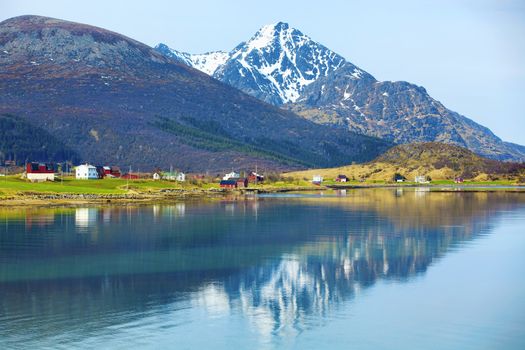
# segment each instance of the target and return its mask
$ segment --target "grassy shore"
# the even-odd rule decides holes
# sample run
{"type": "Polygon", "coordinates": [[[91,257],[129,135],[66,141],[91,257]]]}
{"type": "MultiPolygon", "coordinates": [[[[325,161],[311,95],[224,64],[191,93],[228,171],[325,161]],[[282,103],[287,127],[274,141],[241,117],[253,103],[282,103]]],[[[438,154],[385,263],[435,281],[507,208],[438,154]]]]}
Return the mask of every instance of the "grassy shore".
{"type": "MultiPolygon", "coordinates": [[[[113,202],[147,202],[167,200],[176,198],[221,196],[233,193],[241,194],[244,190],[226,190],[219,187],[218,181],[211,182],[201,181],[188,181],[182,182],[146,179],[134,180],[114,179],[92,180],[77,180],[71,177],[66,177],[53,182],[32,183],[17,176],[0,177],[0,205],[66,204],[113,202]]],[[[319,189],[307,181],[295,180],[293,181],[278,181],[256,185],[250,184],[249,190],[256,190],[260,192],[272,192],[310,190],[319,189]]]]}
{"type": "MultiPolygon", "coordinates": [[[[218,182],[194,181],[179,182],[171,181],[156,181],[147,179],[135,180],[114,179],[94,180],[79,180],[69,177],[52,182],[32,183],[20,178],[20,176],[8,176],[0,178],[0,206],[29,205],[62,205],[92,203],[158,202],[175,199],[197,197],[201,198],[210,197],[219,197],[230,194],[242,194],[248,191],[255,191],[262,193],[297,191],[317,191],[332,188],[345,188],[408,187],[418,185],[410,182],[394,183],[378,180],[363,182],[353,181],[342,183],[331,181],[324,182],[322,186],[317,186],[303,179],[282,178],[278,180],[255,185],[251,183],[248,189],[229,190],[221,189],[218,182]]],[[[466,181],[461,187],[466,190],[481,186],[491,189],[498,189],[498,186],[506,186],[525,191],[525,187],[517,187],[515,182],[502,180],[500,181],[466,181]]],[[[455,190],[453,181],[443,180],[426,185],[441,190],[448,190],[444,187],[449,186],[455,190]]]]}

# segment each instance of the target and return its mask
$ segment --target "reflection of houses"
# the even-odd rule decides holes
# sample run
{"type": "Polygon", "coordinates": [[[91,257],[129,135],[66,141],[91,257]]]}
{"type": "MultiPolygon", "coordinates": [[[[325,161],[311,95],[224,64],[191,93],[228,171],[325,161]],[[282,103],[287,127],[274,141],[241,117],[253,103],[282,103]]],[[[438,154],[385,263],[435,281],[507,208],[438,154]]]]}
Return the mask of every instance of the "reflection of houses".
{"type": "Polygon", "coordinates": [[[181,202],[182,203],[176,203],[175,205],[163,206],[161,210],[166,216],[171,217],[184,217],[185,215],[185,209],[186,211],[185,203],[181,202]]]}
{"type": "Polygon", "coordinates": [[[185,203],[181,202],[174,205],[153,205],[152,208],[153,217],[154,217],[156,221],[160,218],[163,217],[173,218],[178,217],[184,217],[186,208],[185,203]]]}
{"type": "Polygon", "coordinates": [[[99,174],[96,167],[92,165],[86,163],[78,166],[75,169],[75,173],[76,179],[86,180],[89,179],[97,179],[99,178],[99,174]]]}
{"type": "Polygon", "coordinates": [[[34,162],[26,164],[26,175],[27,179],[33,182],[54,181],[55,174],[55,170],[53,164],[47,163],[39,163],[34,162]]]}
{"type": "Polygon", "coordinates": [[[98,208],[76,208],[75,213],[75,225],[80,228],[86,228],[92,226],[96,224],[98,208]]]}
{"type": "Polygon", "coordinates": [[[428,187],[417,187],[415,188],[414,189],[414,194],[416,198],[421,197],[423,197],[430,193],[430,188],[428,187]]]}

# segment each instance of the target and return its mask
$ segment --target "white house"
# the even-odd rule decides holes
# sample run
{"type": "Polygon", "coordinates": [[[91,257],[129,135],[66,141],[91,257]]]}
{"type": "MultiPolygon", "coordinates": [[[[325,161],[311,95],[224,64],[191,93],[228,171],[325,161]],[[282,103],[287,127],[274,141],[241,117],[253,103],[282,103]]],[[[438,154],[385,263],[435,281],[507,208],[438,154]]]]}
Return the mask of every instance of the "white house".
{"type": "Polygon", "coordinates": [[[155,172],[153,175],[153,179],[156,180],[160,180],[161,177],[159,173],[155,172]]]}
{"type": "Polygon", "coordinates": [[[233,171],[230,173],[224,175],[226,176],[223,176],[223,180],[227,180],[232,179],[240,178],[240,174],[233,171]]]}
{"type": "Polygon", "coordinates": [[[323,182],[323,177],[320,175],[314,175],[313,178],[312,182],[315,183],[319,183],[319,184],[323,182]]]}
{"type": "Polygon", "coordinates": [[[178,181],[182,182],[185,181],[185,174],[181,172],[173,171],[175,172],[169,172],[163,173],[163,178],[167,180],[174,181],[178,181]]]}
{"type": "Polygon", "coordinates": [[[92,165],[87,164],[83,164],[76,167],[76,179],[98,179],[98,175],[96,167],[92,165]]]}
{"type": "Polygon", "coordinates": [[[431,182],[427,180],[426,176],[416,176],[415,178],[415,182],[418,183],[427,184],[431,182]]]}

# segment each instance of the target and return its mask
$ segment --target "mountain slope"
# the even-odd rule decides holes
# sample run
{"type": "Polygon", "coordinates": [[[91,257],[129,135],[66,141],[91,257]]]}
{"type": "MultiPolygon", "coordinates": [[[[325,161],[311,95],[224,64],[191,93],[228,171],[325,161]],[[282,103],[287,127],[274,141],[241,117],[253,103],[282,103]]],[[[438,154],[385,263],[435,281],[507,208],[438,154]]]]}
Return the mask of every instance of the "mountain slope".
{"type": "Polygon", "coordinates": [[[510,161],[514,160],[525,161],[525,153],[519,146],[505,143],[488,129],[461,115],[448,109],[439,102],[430,97],[424,88],[405,82],[380,82],[371,77],[357,80],[352,77],[353,68],[344,66],[327,77],[323,77],[305,88],[297,103],[288,107],[306,118],[320,123],[336,125],[359,133],[375,136],[398,143],[437,141],[468,148],[478,154],[495,159],[510,161]]]}
{"type": "Polygon", "coordinates": [[[251,166],[256,163],[272,168],[299,167],[326,164],[341,164],[350,160],[363,161],[375,156],[387,147],[388,143],[373,138],[341,132],[307,121],[302,118],[259,101],[206,75],[162,55],[146,45],[113,32],[86,25],[38,16],[21,16],[0,23],[0,112],[18,116],[34,126],[47,131],[86,160],[98,163],[113,163],[143,168],[172,165],[187,171],[212,171],[251,166]]]}
{"type": "Polygon", "coordinates": [[[45,161],[49,159],[54,159],[60,161],[68,160],[79,161],[79,155],[67,147],[59,140],[41,128],[35,127],[24,120],[7,114],[5,115],[0,115],[0,164],[3,164],[5,160],[17,160],[18,163],[23,163],[27,161],[45,161]]]}
{"type": "Polygon", "coordinates": [[[394,174],[400,174],[412,182],[417,175],[429,176],[436,181],[445,179],[452,180],[459,175],[465,179],[487,180],[506,179],[521,181],[525,178],[525,163],[518,163],[504,162],[481,157],[462,147],[440,143],[431,142],[429,143],[416,143],[399,145],[392,148],[372,161],[364,164],[325,169],[320,169],[288,173],[289,176],[301,178],[310,178],[314,175],[320,174],[326,179],[333,179],[339,174],[346,174],[350,179],[359,180],[363,179],[370,180],[376,180],[393,181],[394,174]]]}
{"type": "Polygon", "coordinates": [[[192,55],[175,51],[162,44],[156,47],[158,51],[205,72],[222,81],[264,101],[290,109],[308,119],[320,124],[325,124],[399,143],[438,141],[466,147],[481,155],[501,160],[525,161],[525,151],[523,146],[503,142],[488,129],[461,115],[448,109],[429,95],[424,88],[405,82],[381,82],[332,51],[285,23],[264,26],[248,41],[237,46],[226,56],[222,52],[219,60],[213,57],[217,54],[192,55]],[[212,70],[198,63],[199,56],[213,63],[212,70]]]}

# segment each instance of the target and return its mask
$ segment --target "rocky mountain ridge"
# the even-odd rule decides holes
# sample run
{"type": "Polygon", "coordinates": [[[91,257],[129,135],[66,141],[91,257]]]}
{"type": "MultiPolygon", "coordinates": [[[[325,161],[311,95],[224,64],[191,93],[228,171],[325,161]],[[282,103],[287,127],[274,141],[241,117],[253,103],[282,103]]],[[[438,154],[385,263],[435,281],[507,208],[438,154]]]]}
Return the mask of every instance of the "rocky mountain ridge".
{"type": "Polygon", "coordinates": [[[342,164],[350,161],[364,161],[376,156],[389,146],[388,142],[342,131],[334,133],[331,128],[313,123],[290,112],[273,107],[222,83],[201,72],[166,57],[148,46],[119,34],[88,25],[39,16],[20,16],[0,23],[0,114],[8,114],[15,117],[14,121],[33,126],[18,129],[30,131],[17,137],[26,141],[35,136],[30,133],[42,130],[56,138],[56,144],[63,144],[70,154],[77,154],[80,160],[103,164],[113,164],[143,169],[171,166],[186,171],[218,171],[252,167],[257,164],[262,168],[279,169],[332,164],[342,164]]]}
{"type": "Polygon", "coordinates": [[[430,96],[424,88],[404,81],[393,82],[376,80],[372,75],[357,67],[344,58],[285,23],[280,23],[264,26],[249,40],[240,44],[225,56],[225,52],[200,55],[192,55],[171,50],[164,45],[157,46],[158,51],[186,64],[206,72],[217,79],[264,101],[290,110],[314,122],[371,136],[375,136],[395,143],[428,142],[436,141],[465,147],[483,156],[506,161],[525,161],[525,147],[502,141],[487,128],[460,114],[448,109],[441,103],[430,96]],[[212,62],[212,70],[199,63],[203,57],[212,62]]]}

